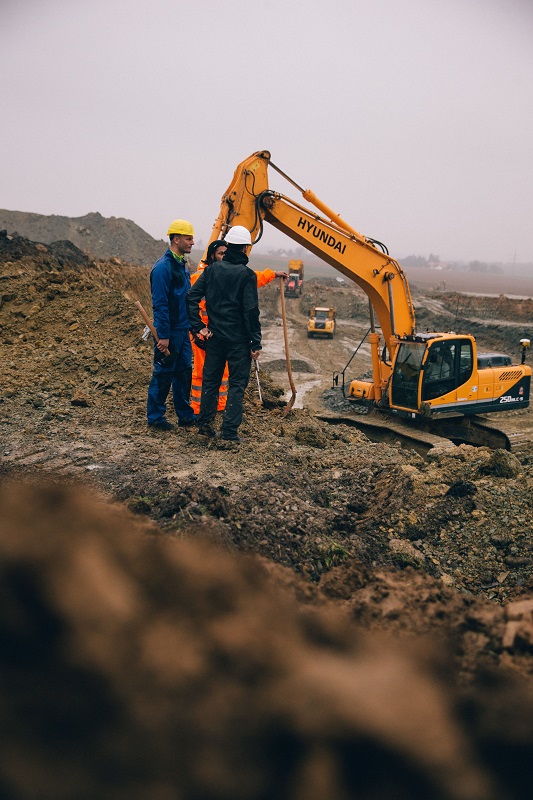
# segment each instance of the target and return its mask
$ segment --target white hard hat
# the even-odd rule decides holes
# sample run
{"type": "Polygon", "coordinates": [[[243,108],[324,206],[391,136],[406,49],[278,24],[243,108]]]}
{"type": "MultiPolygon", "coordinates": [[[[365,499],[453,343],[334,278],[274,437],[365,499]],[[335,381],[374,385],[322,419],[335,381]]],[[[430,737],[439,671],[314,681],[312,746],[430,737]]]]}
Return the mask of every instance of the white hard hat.
{"type": "Polygon", "coordinates": [[[238,225],[231,228],[223,239],[229,244],[251,245],[251,236],[249,231],[243,226],[238,225]]]}

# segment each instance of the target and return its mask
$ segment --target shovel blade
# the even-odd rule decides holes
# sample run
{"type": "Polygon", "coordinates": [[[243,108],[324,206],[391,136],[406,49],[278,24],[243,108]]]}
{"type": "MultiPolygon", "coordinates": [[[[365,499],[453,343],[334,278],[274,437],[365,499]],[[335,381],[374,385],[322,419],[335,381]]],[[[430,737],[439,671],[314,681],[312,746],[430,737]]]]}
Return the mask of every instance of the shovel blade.
{"type": "Polygon", "coordinates": [[[284,417],[288,415],[292,409],[293,406],[296,398],[296,393],[293,393],[287,404],[284,409],[283,414],[284,417]]]}

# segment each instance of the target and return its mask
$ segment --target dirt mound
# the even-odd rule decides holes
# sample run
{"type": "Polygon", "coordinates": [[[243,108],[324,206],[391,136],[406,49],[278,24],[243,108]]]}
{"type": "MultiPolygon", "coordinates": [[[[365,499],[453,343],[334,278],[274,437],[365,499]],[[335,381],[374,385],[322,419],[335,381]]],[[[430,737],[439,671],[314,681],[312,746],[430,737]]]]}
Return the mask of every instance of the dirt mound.
{"type": "MultiPolygon", "coordinates": [[[[294,371],[311,373],[315,372],[315,367],[310,363],[301,359],[291,359],[291,366],[294,371]]],[[[285,371],[287,368],[287,363],[285,359],[279,359],[275,360],[265,360],[265,364],[271,372],[285,371]]]]}
{"type": "Polygon", "coordinates": [[[456,293],[435,294],[415,297],[417,326],[420,330],[443,331],[454,331],[460,333],[470,333],[477,339],[479,352],[494,352],[507,354],[517,358],[520,353],[520,338],[532,338],[533,332],[532,318],[533,312],[533,301],[529,299],[514,299],[503,296],[490,297],[463,295],[456,293]]]}
{"type": "Polygon", "coordinates": [[[128,262],[151,267],[167,248],[163,240],[156,240],[132,221],[122,218],[104,218],[98,211],[76,218],[54,215],[45,215],[0,209],[0,229],[6,229],[9,234],[15,233],[30,240],[50,244],[62,240],[69,241],[85,253],[92,257],[106,260],[116,257],[128,262]]]}
{"type": "Polygon", "coordinates": [[[368,300],[362,291],[353,285],[341,286],[334,282],[323,280],[311,280],[304,283],[304,291],[298,302],[300,310],[304,315],[308,316],[311,308],[316,306],[335,307],[338,317],[346,319],[368,318],[368,300]]]}
{"type": "Polygon", "coordinates": [[[533,316],[533,302],[532,298],[524,299],[513,299],[502,294],[494,298],[453,293],[439,295],[449,308],[457,307],[461,316],[472,317],[478,317],[486,319],[497,319],[503,321],[526,321],[529,325],[533,316]]]}
{"type": "MultiPolygon", "coordinates": [[[[331,800],[429,797],[447,800],[496,800],[524,797],[526,768],[533,756],[532,701],[519,684],[495,679],[475,689],[461,691],[449,674],[451,652],[425,638],[410,646],[366,634],[337,613],[326,597],[311,610],[303,583],[259,559],[231,557],[201,541],[175,542],[162,538],[155,528],[117,507],[95,503],[93,496],[55,486],[6,485],[0,497],[3,512],[0,536],[2,601],[0,667],[5,694],[1,729],[4,755],[0,767],[3,798],[163,798],[178,797],[207,800],[273,798],[331,800]]],[[[427,606],[444,601],[442,589],[418,579],[427,606]]],[[[353,569],[344,573],[345,588],[354,575],[353,569]]]]}
{"type": "Polygon", "coordinates": [[[65,261],[73,265],[86,265],[90,262],[88,256],[80,250],[71,241],[58,241],[46,246],[41,243],[34,242],[15,234],[8,234],[5,230],[0,232],[0,262],[2,263],[18,261],[25,258],[32,259],[35,263],[46,264],[50,266],[62,266],[65,261]]]}

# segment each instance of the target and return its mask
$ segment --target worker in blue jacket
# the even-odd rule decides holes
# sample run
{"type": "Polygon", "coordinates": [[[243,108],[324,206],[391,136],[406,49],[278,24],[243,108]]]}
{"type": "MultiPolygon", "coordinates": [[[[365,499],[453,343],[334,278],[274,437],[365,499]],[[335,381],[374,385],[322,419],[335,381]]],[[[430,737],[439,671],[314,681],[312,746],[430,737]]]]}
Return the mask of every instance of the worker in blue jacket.
{"type": "Polygon", "coordinates": [[[170,224],[168,233],[170,244],[166,252],[155,264],[150,273],[150,279],[154,325],[158,335],[158,340],[154,348],[154,367],[148,390],[147,407],[148,425],[154,429],[168,431],[175,427],[166,418],[166,402],[171,387],[174,407],[180,426],[194,425],[194,409],[189,405],[192,373],[192,351],[189,334],[189,323],[187,307],[187,295],[191,285],[189,272],[185,258],[194,244],[194,230],[190,222],[178,219],[170,224]],[[170,355],[163,355],[170,350],[170,355]]]}

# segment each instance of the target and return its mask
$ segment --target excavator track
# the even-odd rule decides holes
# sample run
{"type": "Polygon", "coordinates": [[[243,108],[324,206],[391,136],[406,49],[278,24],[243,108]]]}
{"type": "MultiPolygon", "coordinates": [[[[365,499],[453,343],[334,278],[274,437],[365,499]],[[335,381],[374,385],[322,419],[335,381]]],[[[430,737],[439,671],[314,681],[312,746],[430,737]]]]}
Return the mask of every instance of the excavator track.
{"type": "Polygon", "coordinates": [[[533,452],[533,431],[531,428],[531,423],[518,427],[506,425],[506,420],[498,420],[498,422],[487,417],[480,416],[471,421],[471,425],[481,439],[480,443],[493,448],[499,448],[506,449],[518,455],[525,455],[533,452]]]}
{"type": "Polygon", "coordinates": [[[455,443],[448,438],[425,430],[416,428],[401,420],[372,411],[366,414],[332,413],[324,413],[316,414],[317,418],[332,424],[345,424],[355,427],[363,432],[371,441],[388,443],[414,450],[422,455],[426,455],[431,450],[437,449],[442,450],[452,449],[455,443]]]}
{"type": "Polygon", "coordinates": [[[354,426],[361,430],[373,441],[382,441],[399,444],[403,447],[414,449],[424,456],[431,450],[446,450],[462,444],[508,450],[519,456],[533,454],[533,421],[530,415],[508,420],[493,420],[486,416],[466,417],[456,416],[419,423],[403,420],[376,410],[372,410],[367,413],[326,413],[316,414],[317,418],[332,424],[345,424],[354,426]]]}

